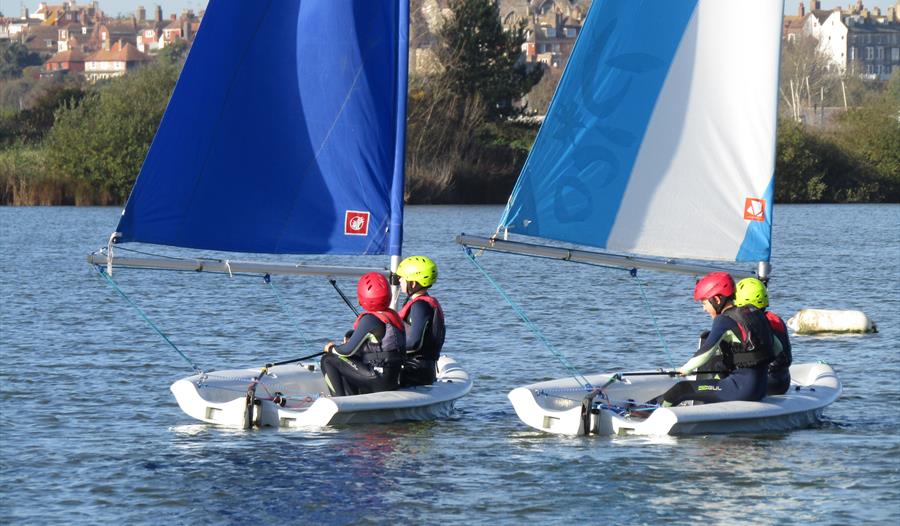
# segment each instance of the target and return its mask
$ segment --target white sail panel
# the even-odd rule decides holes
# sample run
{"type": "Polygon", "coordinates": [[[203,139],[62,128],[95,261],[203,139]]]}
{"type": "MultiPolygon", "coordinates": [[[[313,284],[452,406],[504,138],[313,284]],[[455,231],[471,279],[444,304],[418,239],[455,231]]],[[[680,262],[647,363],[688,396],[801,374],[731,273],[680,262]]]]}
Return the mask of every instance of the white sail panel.
{"type": "Polygon", "coordinates": [[[755,1],[752,8],[741,8],[739,2],[716,0],[700,1],[674,59],[650,121],[606,248],[611,250],[676,257],[729,260],[769,260],[769,235],[760,240],[752,237],[754,229],[770,230],[776,122],[776,97],[782,9],[780,0],[755,1]]]}

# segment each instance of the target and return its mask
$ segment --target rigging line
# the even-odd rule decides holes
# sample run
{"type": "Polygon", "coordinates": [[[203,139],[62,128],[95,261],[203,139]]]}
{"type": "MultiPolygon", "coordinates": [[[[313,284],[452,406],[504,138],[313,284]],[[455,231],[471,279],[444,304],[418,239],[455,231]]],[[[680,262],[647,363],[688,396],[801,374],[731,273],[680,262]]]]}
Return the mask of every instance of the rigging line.
{"type": "Polygon", "coordinates": [[[105,278],[108,283],[112,286],[115,291],[125,299],[128,304],[132,306],[150,327],[156,332],[198,373],[203,374],[203,371],[179,349],[145,313],[142,309],[135,304],[121,289],[113,279],[99,266],[95,266],[100,275],[105,278]]]}
{"type": "Polygon", "coordinates": [[[575,380],[585,388],[592,388],[590,382],[558,351],[553,346],[536,325],[528,317],[524,310],[514,302],[500,286],[485,270],[476,260],[470,249],[464,246],[464,251],[467,257],[472,263],[485,277],[495,288],[531,331],[544,345],[570,372],[575,380]]]}
{"type": "MultiPolygon", "coordinates": [[[[130,252],[150,256],[169,259],[180,260],[184,260],[185,258],[175,256],[171,256],[163,254],[155,253],[128,248],[124,247],[120,245],[116,245],[116,250],[119,251],[130,252]]],[[[201,257],[196,259],[202,259],[201,257]]]]}
{"type": "Polygon", "coordinates": [[[659,327],[651,305],[644,290],[642,281],[637,276],[637,268],[630,270],[633,280],[637,285],[654,326],[654,328],[661,343],[668,359],[670,368],[675,369],[675,364],[673,358],[659,327]]]}
{"type": "Polygon", "coordinates": [[[355,306],[352,304],[348,298],[338,286],[335,279],[331,278],[333,279],[329,279],[330,283],[338,293],[345,303],[353,312],[358,318],[359,313],[355,306]]]}
{"type": "MultiPolygon", "coordinates": [[[[266,283],[274,294],[278,303],[281,308],[292,320],[296,320],[296,316],[293,315],[293,311],[286,304],[272,282],[271,276],[268,273],[263,278],[266,283]]],[[[300,324],[295,321],[292,324],[307,348],[312,348],[312,344],[305,334],[300,328],[300,324]]]]}

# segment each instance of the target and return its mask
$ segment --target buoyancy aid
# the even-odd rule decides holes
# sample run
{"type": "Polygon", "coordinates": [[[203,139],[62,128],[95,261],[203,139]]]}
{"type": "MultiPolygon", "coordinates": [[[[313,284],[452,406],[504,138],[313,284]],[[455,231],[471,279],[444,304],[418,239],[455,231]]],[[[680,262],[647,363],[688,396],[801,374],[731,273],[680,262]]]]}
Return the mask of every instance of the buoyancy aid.
{"type": "Polygon", "coordinates": [[[422,344],[421,352],[415,354],[419,359],[437,361],[440,356],[440,352],[444,342],[446,329],[445,328],[444,314],[442,308],[437,299],[431,296],[422,294],[413,298],[404,305],[400,311],[399,315],[402,320],[406,320],[409,313],[413,305],[419,301],[423,301],[433,308],[433,315],[429,326],[428,333],[424,337],[426,341],[422,344]]]}
{"type": "Polygon", "coordinates": [[[731,319],[739,326],[741,341],[740,345],[726,346],[725,350],[726,363],[730,361],[735,368],[755,368],[761,365],[771,363],[775,357],[773,340],[774,336],[768,320],[762,311],[751,305],[747,305],[740,307],[734,307],[726,310],[721,314],[731,319]]]}
{"type": "Polygon", "coordinates": [[[385,326],[385,335],[380,341],[376,342],[369,339],[363,344],[361,358],[363,363],[377,367],[393,365],[399,366],[405,357],[405,333],[401,319],[395,311],[389,309],[384,311],[367,311],[359,315],[354,324],[354,330],[358,326],[359,322],[365,315],[370,314],[378,318],[385,326]]]}
{"type": "Polygon", "coordinates": [[[790,366],[792,362],[792,351],[790,342],[787,331],[787,328],[782,318],[770,311],[766,311],[765,315],[775,337],[778,338],[781,345],[781,351],[775,358],[770,365],[770,370],[785,368],[790,366]]]}

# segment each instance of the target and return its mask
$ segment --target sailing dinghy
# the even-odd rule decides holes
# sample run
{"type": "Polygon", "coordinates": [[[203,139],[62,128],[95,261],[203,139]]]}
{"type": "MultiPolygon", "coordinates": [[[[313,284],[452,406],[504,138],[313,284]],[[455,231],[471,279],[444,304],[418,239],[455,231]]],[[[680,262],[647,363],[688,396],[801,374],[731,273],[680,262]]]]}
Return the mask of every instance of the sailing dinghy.
{"type": "MultiPolygon", "coordinates": [[[[90,255],[89,260],[113,286],[112,269],[125,267],[258,275],[269,283],[274,275],[313,275],[327,278],[358,277],[373,270],[388,275],[395,270],[401,255],[406,109],[409,4],[405,0],[369,2],[264,1],[248,5],[227,0],[211,0],[181,75],[115,232],[104,249],[90,255]],[[390,254],[390,269],[197,258],[121,257],[115,248],[130,242],[238,253],[345,255],[390,254]]],[[[204,371],[174,383],[171,389],[184,413],[205,422],[243,426],[299,426],[434,419],[449,416],[456,400],[469,392],[473,382],[456,361],[443,356],[435,384],[388,392],[331,398],[312,356],[251,369],[204,371]]]]}
{"type": "MultiPolygon", "coordinates": [[[[635,277],[639,269],[700,275],[725,268],[701,261],[757,262],[755,274],[768,280],[771,245],[778,69],[782,22],[782,0],[755,1],[750,11],[740,0],[595,0],[545,119],[493,237],[458,236],[472,262],[482,270],[472,249],[495,251],[628,269],[635,277]],[[560,242],[597,248],[603,252],[560,246],[560,242]],[[542,244],[524,242],[521,238],[550,240],[542,244]]],[[[830,365],[818,363],[791,366],[792,386],[786,395],[768,397],[759,402],[732,402],[662,408],[641,405],[668,390],[678,379],[665,372],[580,375],[516,388],[508,395],[521,421],[539,430],[564,434],[681,434],[780,431],[812,425],[841,393],[841,383],[830,365]]],[[[735,278],[755,275],[749,270],[729,270],[735,278]]]]}

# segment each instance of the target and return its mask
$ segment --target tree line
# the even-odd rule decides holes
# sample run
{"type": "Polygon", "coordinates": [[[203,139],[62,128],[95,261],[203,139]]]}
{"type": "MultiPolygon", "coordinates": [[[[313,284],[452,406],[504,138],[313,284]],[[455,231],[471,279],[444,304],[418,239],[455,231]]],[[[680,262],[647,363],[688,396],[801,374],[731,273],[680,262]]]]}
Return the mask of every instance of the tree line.
{"type": "MultiPolygon", "coordinates": [[[[520,50],[526,36],[525,21],[508,28],[501,24],[498,5],[490,0],[453,0],[452,15],[437,32],[435,51],[440,67],[438,72],[409,79],[406,201],[416,203],[505,203],[537,132],[537,126],[517,117],[526,112],[544,113],[560,73],[521,61],[520,50]]],[[[166,48],[157,61],[123,77],[90,85],[74,82],[30,81],[20,73],[36,61],[16,44],[0,43],[0,75],[4,79],[0,92],[0,204],[122,204],[127,197],[172,92],[184,57],[184,48],[166,48]]],[[[797,121],[796,106],[818,92],[820,105],[812,112],[835,101],[835,76],[824,67],[809,69],[815,58],[807,47],[785,45],[781,73],[783,102],[777,144],[775,199],[780,202],[900,202],[900,74],[887,83],[867,82],[845,75],[841,93],[850,92],[849,106],[826,125],[815,128],[797,121]]]]}

